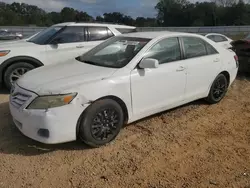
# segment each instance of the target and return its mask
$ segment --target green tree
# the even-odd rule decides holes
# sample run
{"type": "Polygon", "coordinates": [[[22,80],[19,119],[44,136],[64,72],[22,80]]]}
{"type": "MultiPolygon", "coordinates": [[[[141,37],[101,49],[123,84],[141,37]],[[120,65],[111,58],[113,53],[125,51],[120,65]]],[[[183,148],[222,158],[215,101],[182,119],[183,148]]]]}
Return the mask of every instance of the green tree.
{"type": "Polygon", "coordinates": [[[61,18],[62,22],[74,22],[76,18],[77,12],[75,9],[67,7],[66,7],[62,9],[60,15],[61,13],[61,18]]]}

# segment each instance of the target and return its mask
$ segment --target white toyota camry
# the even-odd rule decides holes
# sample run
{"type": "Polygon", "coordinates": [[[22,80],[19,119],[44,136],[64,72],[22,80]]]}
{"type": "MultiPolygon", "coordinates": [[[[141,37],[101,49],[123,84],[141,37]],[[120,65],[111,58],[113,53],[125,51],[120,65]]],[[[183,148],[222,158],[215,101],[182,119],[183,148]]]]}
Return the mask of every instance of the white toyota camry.
{"type": "Polygon", "coordinates": [[[10,110],[14,121],[19,130],[26,136],[43,143],[52,144],[61,143],[80,139],[91,146],[96,147],[106,144],[115,139],[124,124],[130,123],[147,116],[176,107],[195,100],[204,98],[211,104],[218,103],[225,95],[229,87],[235,79],[238,69],[238,61],[235,53],[218,45],[212,41],[202,36],[194,34],[165,32],[143,32],[122,35],[113,37],[102,43],[85,54],[67,62],[39,68],[28,72],[17,81],[12,89],[10,97],[10,110]]]}

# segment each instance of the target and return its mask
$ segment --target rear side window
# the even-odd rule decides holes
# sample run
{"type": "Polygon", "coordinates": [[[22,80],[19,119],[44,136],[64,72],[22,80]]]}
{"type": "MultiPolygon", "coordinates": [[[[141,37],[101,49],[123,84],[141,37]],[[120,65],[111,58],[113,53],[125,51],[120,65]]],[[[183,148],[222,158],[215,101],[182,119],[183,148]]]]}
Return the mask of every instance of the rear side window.
{"type": "Polygon", "coordinates": [[[215,40],[214,35],[210,35],[206,37],[213,41],[215,42],[215,40]]]}
{"type": "Polygon", "coordinates": [[[202,56],[207,55],[206,47],[205,43],[202,39],[194,37],[183,37],[183,41],[184,47],[186,58],[191,58],[198,57],[202,56]]]}
{"type": "Polygon", "coordinates": [[[215,35],[211,35],[207,37],[215,42],[221,42],[228,41],[227,38],[223,37],[225,36],[215,35]]]}
{"type": "Polygon", "coordinates": [[[122,28],[117,28],[115,29],[121,33],[121,34],[130,33],[137,32],[135,28],[134,29],[122,28]]]}
{"type": "Polygon", "coordinates": [[[207,55],[217,54],[218,53],[213,46],[208,43],[204,41],[206,46],[207,51],[207,55]]]}
{"type": "Polygon", "coordinates": [[[70,43],[81,42],[85,41],[84,27],[78,26],[68,26],[61,32],[56,36],[55,37],[52,41],[57,41],[57,43],[61,44],[66,43],[70,43]]]}
{"type": "Polygon", "coordinates": [[[89,36],[88,40],[91,41],[96,41],[105,40],[113,36],[114,36],[112,32],[106,27],[88,27],[89,36]]]}

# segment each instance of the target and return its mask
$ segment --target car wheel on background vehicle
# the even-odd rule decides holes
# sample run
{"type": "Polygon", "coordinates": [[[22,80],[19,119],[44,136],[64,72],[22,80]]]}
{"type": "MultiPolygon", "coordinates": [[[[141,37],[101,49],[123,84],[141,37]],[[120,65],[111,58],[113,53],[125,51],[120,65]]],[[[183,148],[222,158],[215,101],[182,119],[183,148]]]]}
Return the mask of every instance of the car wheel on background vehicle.
{"type": "Polygon", "coordinates": [[[219,74],[214,81],[210,89],[210,91],[208,96],[205,100],[211,104],[215,104],[221,101],[224,97],[226,95],[229,83],[228,83],[227,79],[224,74],[219,74]]]}
{"type": "Polygon", "coordinates": [[[78,132],[78,137],[85,143],[93,147],[98,147],[106,144],[110,142],[116,138],[120,131],[124,123],[124,116],[123,111],[120,105],[115,101],[111,99],[103,99],[95,102],[87,108],[85,112],[84,112],[79,125],[78,132]]]}
{"type": "Polygon", "coordinates": [[[4,83],[7,88],[8,89],[10,90],[12,86],[15,82],[16,81],[24,74],[29,71],[35,68],[33,65],[25,62],[18,62],[13,64],[7,68],[4,74],[4,83]]]}

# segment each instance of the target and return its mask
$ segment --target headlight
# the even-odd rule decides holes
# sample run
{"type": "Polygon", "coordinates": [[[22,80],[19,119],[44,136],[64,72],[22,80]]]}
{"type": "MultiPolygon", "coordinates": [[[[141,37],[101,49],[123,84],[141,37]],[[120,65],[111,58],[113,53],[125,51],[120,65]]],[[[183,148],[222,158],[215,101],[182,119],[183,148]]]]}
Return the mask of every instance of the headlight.
{"type": "Polygon", "coordinates": [[[27,108],[30,109],[46,109],[58,107],[69,104],[72,100],[76,97],[77,93],[70,93],[72,94],[58,95],[44,96],[38,97],[34,100],[32,102],[27,108]]]}
{"type": "Polygon", "coordinates": [[[0,51],[0,57],[6,56],[10,51],[11,50],[4,50],[0,51]]]}

